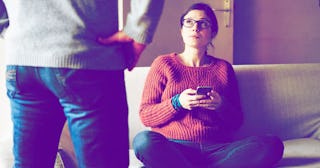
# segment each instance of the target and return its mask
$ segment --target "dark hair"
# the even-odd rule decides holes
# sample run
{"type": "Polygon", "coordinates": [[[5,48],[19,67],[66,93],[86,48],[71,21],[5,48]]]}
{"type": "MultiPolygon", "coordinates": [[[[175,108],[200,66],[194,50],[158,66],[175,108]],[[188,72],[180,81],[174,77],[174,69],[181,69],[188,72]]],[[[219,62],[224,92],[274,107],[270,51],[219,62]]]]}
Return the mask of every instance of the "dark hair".
{"type": "Polygon", "coordinates": [[[215,37],[217,35],[218,29],[218,22],[215,14],[213,10],[208,4],[202,3],[196,3],[192,5],[182,14],[182,16],[180,18],[180,24],[181,28],[183,26],[183,22],[185,15],[187,15],[190,11],[195,10],[200,10],[205,12],[205,13],[208,17],[211,24],[212,37],[215,37]]]}

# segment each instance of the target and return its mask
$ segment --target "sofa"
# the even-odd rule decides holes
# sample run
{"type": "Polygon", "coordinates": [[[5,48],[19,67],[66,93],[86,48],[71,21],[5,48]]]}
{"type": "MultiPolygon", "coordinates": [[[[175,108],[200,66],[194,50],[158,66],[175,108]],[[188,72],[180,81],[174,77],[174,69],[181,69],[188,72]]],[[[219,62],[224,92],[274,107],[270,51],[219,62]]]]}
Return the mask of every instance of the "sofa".
{"type": "MultiPolygon", "coordinates": [[[[239,85],[240,93],[244,114],[244,123],[237,133],[236,138],[241,138],[253,135],[271,134],[279,136],[283,140],[285,147],[283,158],[276,167],[279,168],[320,168],[320,75],[320,63],[306,63],[304,64],[270,64],[248,65],[234,65],[234,67],[239,85]]],[[[144,83],[149,67],[136,67],[132,72],[125,71],[125,77],[129,110],[130,145],[134,136],[140,131],[147,129],[140,121],[138,111],[144,83]]],[[[61,137],[57,160],[57,167],[76,167],[75,157],[67,126],[65,124],[61,137]]],[[[138,168],[143,166],[135,156],[132,149],[130,149],[130,164],[129,168],[138,168]]]]}

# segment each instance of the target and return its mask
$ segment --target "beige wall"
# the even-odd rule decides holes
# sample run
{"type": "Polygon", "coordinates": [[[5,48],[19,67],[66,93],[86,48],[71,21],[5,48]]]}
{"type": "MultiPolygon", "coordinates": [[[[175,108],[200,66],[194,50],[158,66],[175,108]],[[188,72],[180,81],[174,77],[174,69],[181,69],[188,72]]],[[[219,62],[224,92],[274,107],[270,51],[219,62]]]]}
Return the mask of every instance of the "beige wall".
{"type": "MultiPolygon", "coordinates": [[[[234,0],[234,9],[233,58],[233,64],[257,64],[300,63],[320,63],[320,35],[319,31],[320,25],[320,11],[319,0],[243,0],[239,1],[234,0]]],[[[164,12],[162,16],[153,42],[142,55],[138,65],[141,66],[149,66],[152,61],[157,55],[172,52],[178,52],[182,50],[182,44],[179,33],[179,26],[177,20],[181,13],[181,9],[185,9],[187,5],[200,0],[191,0],[186,2],[166,1],[164,12]]],[[[204,0],[204,2],[210,2],[213,0],[204,0]]]]}
{"type": "Polygon", "coordinates": [[[235,1],[235,11],[234,46],[234,64],[252,64],[275,63],[320,63],[320,35],[319,31],[320,25],[320,11],[319,0],[267,0],[243,0],[240,2],[235,1]]]}

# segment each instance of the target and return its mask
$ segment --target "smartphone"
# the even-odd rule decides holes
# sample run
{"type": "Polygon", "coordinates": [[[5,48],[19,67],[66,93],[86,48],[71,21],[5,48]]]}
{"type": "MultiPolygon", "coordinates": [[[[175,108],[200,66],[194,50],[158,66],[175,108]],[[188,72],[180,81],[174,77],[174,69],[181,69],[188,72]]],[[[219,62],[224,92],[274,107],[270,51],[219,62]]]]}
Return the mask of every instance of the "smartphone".
{"type": "Polygon", "coordinates": [[[199,95],[207,95],[207,93],[212,91],[213,88],[210,86],[198,86],[197,89],[196,93],[199,95]]]}

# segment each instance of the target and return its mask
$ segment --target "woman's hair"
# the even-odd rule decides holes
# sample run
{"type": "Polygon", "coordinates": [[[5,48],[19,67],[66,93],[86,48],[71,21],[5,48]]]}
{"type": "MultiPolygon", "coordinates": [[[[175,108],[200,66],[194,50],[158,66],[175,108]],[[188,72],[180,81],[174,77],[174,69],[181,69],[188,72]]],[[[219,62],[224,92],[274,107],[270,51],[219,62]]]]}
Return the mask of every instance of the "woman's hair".
{"type": "Polygon", "coordinates": [[[202,3],[196,3],[192,5],[182,14],[182,16],[180,18],[180,24],[181,28],[183,26],[183,22],[185,15],[187,15],[190,11],[195,10],[199,10],[204,11],[208,18],[211,24],[212,37],[214,38],[217,34],[218,30],[218,24],[216,16],[213,10],[208,4],[202,3]]]}

